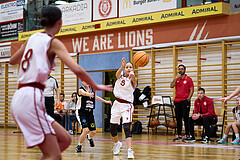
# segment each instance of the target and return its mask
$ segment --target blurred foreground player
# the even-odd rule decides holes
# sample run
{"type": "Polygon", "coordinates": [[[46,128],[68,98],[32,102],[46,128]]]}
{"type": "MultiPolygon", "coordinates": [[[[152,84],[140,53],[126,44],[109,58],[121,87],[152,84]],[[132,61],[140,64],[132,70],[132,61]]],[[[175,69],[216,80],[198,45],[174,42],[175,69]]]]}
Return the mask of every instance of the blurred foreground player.
{"type": "Polygon", "coordinates": [[[44,32],[33,34],[11,58],[9,64],[14,65],[20,63],[18,79],[19,88],[14,94],[11,105],[11,112],[15,121],[20,128],[24,135],[28,149],[37,145],[43,153],[41,159],[61,159],[61,152],[68,148],[71,142],[71,138],[67,131],[50,116],[46,113],[45,109],[43,92],[48,75],[54,65],[54,62],[56,55],[81,79],[85,81],[92,86],[94,90],[103,90],[112,91],[112,86],[97,85],[85,71],[72,59],[63,43],[53,36],[58,33],[62,25],[62,16],[61,11],[58,7],[48,6],[43,8],[40,22],[43,27],[44,25],[44,32]]]}

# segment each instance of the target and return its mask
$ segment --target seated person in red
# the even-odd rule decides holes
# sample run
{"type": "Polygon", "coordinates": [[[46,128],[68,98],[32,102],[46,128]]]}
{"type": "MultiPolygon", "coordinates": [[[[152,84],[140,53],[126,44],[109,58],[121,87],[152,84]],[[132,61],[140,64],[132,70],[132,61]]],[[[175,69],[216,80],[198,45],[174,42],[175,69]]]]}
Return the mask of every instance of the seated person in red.
{"type": "Polygon", "coordinates": [[[214,104],[212,99],[208,97],[205,96],[205,89],[201,88],[199,88],[198,91],[198,99],[195,100],[194,107],[194,111],[192,117],[189,117],[189,123],[190,137],[182,140],[185,142],[195,142],[196,140],[194,136],[194,124],[203,125],[205,129],[205,139],[201,142],[204,143],[208,143],[209,141],[209,135],[210,125],[216,124],[217,122],[217,116],[214,110],[214,104]]]}

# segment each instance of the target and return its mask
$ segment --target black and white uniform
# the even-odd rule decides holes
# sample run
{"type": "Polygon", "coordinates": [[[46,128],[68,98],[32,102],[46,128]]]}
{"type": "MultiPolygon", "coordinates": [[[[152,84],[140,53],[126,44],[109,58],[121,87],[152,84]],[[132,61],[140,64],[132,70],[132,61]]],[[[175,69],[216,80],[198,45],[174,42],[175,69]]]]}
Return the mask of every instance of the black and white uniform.
{"type": "MultiPolygon", "coordinates": [[[[78,110],[78,116],[82,126],[82,128],[86,128],[88,127],[90,131],[92,131],[96,130],[95,121],[93,113],[93,111],[95,107],[95,94],[93,98],[86,96],[80,95],[79,100],[80,104],[78,105],[82,108],[77,108],[78,110]]],[[[81,86],[80,89],[82,89],[86,92],[88,91],[83,87],[85,86],[81,86]]],[[[90,87],[91,92],[89,93],[93,93],[93,89],[90,87]]]]}
{"type": "Polygon", "coordinates": [[[120,124],[120,118],[122,117],[123,124],[126,123],[131,123],[132,121],[132,117],[134,109],[133,102],[134,98],[133,91],[134,93],[134,88],[132,85],[131,79],[128,77],[124,77],[122,74],[121,77],[116,81],[113,92],[116,98],[117,98],[114,102],[111,109],[111,116],[110,123],[113,124],[120,124]]]}
{"type": "Polygon", "coordinates": [[[49,76],[46,82],[46,88],[45,88],[43,93],[45,98],[45,107],[47,111],[47,115],[48,113],[53,119],[54,117],[54,90],[58,88],[58,84],[56,79],[54,77],[50,76],[50,78],[49,76]]]}
{"type": "Polygon", "coordinates": [[[47,54],[47,52],[50,46],[53,36],[49,34],[45,33],[36,33],[29,38],[23,55],[20,64],[18,79],[19,88],[14,94],[11,105],[11,112],[14,120],[20,128],[24,135],[26,143],[28,148],[33,147],[40,144],[44,141],[46,134],[56,134],[51,124],[54,122],[54,119],[46,113],[45,108],[45,101],[43,93],[45,83],[52,68],[54,64],[55,57],[49,61],[47,54]]]}

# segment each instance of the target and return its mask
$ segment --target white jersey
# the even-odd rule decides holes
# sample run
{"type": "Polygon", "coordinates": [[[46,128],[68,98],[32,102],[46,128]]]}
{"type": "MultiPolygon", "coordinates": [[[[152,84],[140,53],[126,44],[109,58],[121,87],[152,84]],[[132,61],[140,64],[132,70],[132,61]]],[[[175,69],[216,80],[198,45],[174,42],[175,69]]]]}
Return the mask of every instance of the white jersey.
{"type": "Polygon", "coordinates": [[[44,90],[43,95],[46,97],[54,97],[54,89],[57,89],[58,88],[58,84],[56,79],[54,77],[50,76],[50,78],[49,76],[46,82],[46,88],[44,90]]]}
{"type": "Polygon", "coordinates": [[[133,91],[134,93],[134,89],[132,85],[131,79],[128,78],[130,77],[124,77],[122,74],[121,77],[118,79],[117,80],[115,84],[113,92],[116,98],[119,98],[127,101],[133,103],[134,98],[133,91]]]}
{"type": "Polygon", "coordinates": [[[36,33],[31,36],[28,40],[23,56],[21,60],[18,78],[18,83],[23,84],[37,82],[35,83],[40,83],[45,86],[45,82],[47,79],[52,67],[53,67],[55,58],[50,62],[47,55],[47,52],[50,46],[53,36],[49,34],[45,33],[36,33]]]}

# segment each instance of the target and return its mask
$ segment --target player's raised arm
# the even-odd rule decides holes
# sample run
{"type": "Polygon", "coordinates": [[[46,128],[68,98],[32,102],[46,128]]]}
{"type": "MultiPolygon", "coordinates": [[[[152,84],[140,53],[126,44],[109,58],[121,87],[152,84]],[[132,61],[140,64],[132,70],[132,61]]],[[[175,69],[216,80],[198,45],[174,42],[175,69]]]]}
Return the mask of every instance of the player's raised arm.
{"type": "Polygon", "coordinates": [[[126,60],[124,56],[121,61],[121,67],[117,70],[116,75],[116,76],[118,80],[121,76],[121,72],[123,71],[125,64],[126,66],[126,60]]]}

